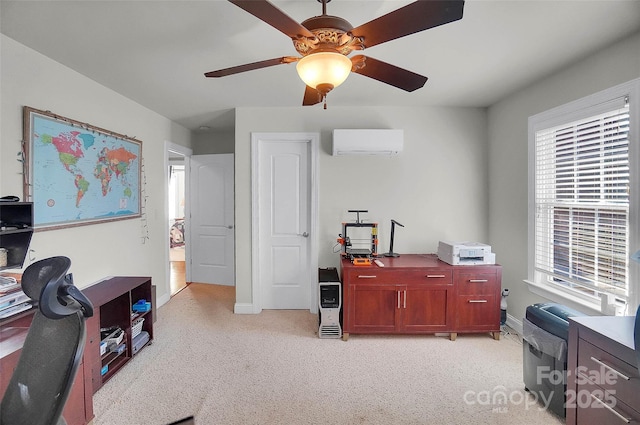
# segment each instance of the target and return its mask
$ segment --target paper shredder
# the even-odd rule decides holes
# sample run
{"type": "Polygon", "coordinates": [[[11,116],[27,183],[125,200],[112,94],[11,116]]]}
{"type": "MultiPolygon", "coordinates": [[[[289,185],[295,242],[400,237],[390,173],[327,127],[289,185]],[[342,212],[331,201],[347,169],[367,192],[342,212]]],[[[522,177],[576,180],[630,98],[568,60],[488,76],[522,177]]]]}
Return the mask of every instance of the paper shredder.
{"type": "Polygon", "coordinates": [[[535,395],[540,403],[549,403],[549,410],[561,417],[565,417],[565,397],[567,373],[567,347],[569,322],[567,318],[577,316],[585,316],[585,314],[556,303],[539,303],[527,307],[526,316],[523,321],[523,374],[525,389],[535,395]]]}

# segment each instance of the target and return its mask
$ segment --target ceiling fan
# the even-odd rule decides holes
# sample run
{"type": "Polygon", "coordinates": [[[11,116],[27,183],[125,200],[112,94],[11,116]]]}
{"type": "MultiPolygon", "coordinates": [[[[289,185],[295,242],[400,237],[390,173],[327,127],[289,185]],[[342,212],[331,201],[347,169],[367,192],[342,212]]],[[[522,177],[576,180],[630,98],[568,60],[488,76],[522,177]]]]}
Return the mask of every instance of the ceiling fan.
{"type": "Polygon", "coordinates": [[[322,15],[309,18],[301,23],[297,22],[267,0],[229,0],[229,1],[290,37],[295,48],[301,57],[287,56],[250,63],[205,73],[206,77],[221,77],[276,65],[297,62],[297,72],[306,85],[302,106],[313,105],[324,101],[326,110],[326,94],[345,81],[351,71],[410,92],[422,87],[428,81],[426,77],[373,58],[363,55],[348,57],[354,50],[362,50],[392,40],[461,19],[463,14],[464,0],[419,0],[398,9],[355,28],[343,18],[326,14],[326,4],[332,0],[316,0],[322,3],[322,15]]]}

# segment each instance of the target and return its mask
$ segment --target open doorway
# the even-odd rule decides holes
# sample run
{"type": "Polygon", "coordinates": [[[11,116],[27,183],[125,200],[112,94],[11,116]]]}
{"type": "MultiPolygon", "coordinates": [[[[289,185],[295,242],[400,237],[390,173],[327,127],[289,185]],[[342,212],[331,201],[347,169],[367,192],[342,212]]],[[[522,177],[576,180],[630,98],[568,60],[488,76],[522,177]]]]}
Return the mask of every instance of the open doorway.
{"type": "Polygon", "coordinates": [[[168,201],[169,207],[168,211],[170,275],[170,294],[173,295],[186,287],[186,250],[185,227],[185,205],[186,187],[184,158],[170,158],[168,171],[169,175],[168,201]]]}
{"type": "Polygon", "coordinates": [[[190,281],[190,270],[188,266],[190,257],[190,242],[187,236],[189,227],[189,198],[188,187],[191,150],[182,146],[167,142],[165,158],[166,208],[166,221],[167,271],[169,291],[171,297],[183,289],[190,281]]]}

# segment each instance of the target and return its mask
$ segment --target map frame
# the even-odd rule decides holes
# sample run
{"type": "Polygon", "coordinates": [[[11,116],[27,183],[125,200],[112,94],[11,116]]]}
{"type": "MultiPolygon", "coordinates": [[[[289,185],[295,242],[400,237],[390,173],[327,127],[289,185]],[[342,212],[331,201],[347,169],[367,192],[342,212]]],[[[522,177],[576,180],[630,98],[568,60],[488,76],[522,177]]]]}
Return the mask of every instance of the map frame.
{"type": "MultiPolygon", "coordinates": [[[[34,231],[51,230],[137,218],[142,217],[142,197],[143,193],[142,164],[143,157],[142,152],[142,141],[131,137],[46,111],[23,105],[23,138],[22,142],[23,164],[23,189],[24,199],[33,203],[34,213],[34,231]],[[81,130],[104,137],[118,140],[123,143],[135,145],[139,154],[133,169],[127,171],[127,177],[135,179],[132,185],[136,187],[137,205],[132,206],[132,211],[113,215],[90,216],[77,219],[66,219],[54,222],[38,222],[39,212],[43,204],[34,194],[33,183],[42,179],[55,179],[55,174],[47,171],[45,167],[41,168],[32,166],[37,162],[38,149],[34,149],[34,143],[37,137],[34,133],[34,122],[39,119],[44,119],[53,121],[59,126],[65,127],[69,132],[81,130]]],[[[56,180],[51,183],[56,184],[56,180]]]]}

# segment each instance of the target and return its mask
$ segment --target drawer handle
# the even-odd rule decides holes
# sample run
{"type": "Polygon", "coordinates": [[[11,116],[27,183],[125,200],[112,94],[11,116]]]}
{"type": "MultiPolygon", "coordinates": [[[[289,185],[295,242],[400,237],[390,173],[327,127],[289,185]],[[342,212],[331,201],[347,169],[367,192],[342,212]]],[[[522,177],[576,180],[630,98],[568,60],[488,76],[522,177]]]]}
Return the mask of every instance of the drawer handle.
{"type": "Polygon", "coordinates": [[[626,423],[630,423],[632,418],[628,418],[624,416],[592,393],[590,395],[593,400],[596,401],[612,413],[616,415],[619,418],[626,423]]]}
{"type": "Polygon", "coordinates": [[[592,356],[591,355],[591,360],[597,363],[603,367],[613,372],[622,378],[626,380],[630,380],[630,377],[612,367],[612,366],[606,364],[602,361],[592,356]]]}
{"type": "Polygon", "coordinates": [[[472,303],[485,303],[489,302],[485,299],[481,300],[470,300],[467,302],[472,303]]]}
{"type": "Polygon", "coordinates": [[[485,283],[489,281],[486,279],[471,279],[467,282],[472,283],[485,283]]]}
{"type": "Polygon", "coordinates": [[[586,375],[583,373],[579,371],[576,373],[583,379],[587,381],[592,384],[597,385],[598,383],[597,379],[594,378],[586,375]]]}
{"type": "Polygon", "coordinates": [[[439,275],[429,275],[429,274],[425,276],[428,278],[444,278],[447,277],[443,274],[439,275]]]}
{"type": "Polygon", "coordinates": [[[377,278],[377,276],[375,275],[358,275],[358,278],[369,279],[377,278]]]}

